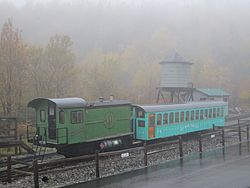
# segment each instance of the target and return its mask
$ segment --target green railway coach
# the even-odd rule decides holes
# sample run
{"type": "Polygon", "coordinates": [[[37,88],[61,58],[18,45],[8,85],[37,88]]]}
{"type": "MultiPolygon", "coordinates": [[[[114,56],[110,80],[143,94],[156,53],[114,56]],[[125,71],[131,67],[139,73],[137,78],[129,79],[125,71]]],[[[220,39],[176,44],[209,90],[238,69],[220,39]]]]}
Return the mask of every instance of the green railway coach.
{"type": "Polygon", "coordinates": [[[133,129],[135,134],[135,138],[139,140],[151,140],[168,137],[199,131],[210,129],[214,126],[224,126],[225,122],[225,117],[228,112],[228,104],[225,102],[192,102],[184,104],[160,105],[135,105],[133,108],[134,119],[133,120],[133,129]]]}
{"type": "Polygon", "coordinates": [[[46,146],[56,147],[58,152],[59,153],[70,156],[89,153],[93,153],[96,149],[101,149],[105,150],[110,148],[114,148],[124,146],[131,145],[133,137],[131,125],[131,105],[128,101],[116,100],[89,102],[87,103],[84,99],[78,98],[71,98],[53,99],[39,98],[33,100],[28,103],[28,107],[34,108],[36,113],[36,126],[37,134],[35,140],[40,143],[36,144],[42,144],[46,146]]]}

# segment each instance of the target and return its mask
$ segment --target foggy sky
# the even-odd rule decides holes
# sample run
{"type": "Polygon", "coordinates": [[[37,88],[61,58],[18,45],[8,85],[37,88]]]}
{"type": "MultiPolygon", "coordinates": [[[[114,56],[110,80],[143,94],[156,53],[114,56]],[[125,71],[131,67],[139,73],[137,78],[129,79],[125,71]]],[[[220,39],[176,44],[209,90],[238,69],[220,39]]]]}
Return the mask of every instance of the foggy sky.
{"type": "Polygon", "coordinates": [[[16,26],[22,30],[23,38],[31,43],[40,44],[46,44],[50,36],[57,34],[62,34],[69,35],[72,39],[74,43],[74,49],[80,58],[95,48],[100,48],[106,51],[121,51],[132,45],[141,45],[141,52],[149,50],[147,48],[154,41],[152,48],[164,58],[168,54],[171,49],[180,51],[180,53],[196,61],[202,61],[202,59],[208,52],[218,63],[224,63],[228,62],[233,63],[237,61],[243,62],[249,59],[248,51],[250,46],[249,36],[250,26],[250,1],[241,0],[237,1],[229,0],[153,0],[85,0],[36,0],[38,1],[30,0],[0,0],[0,26],[10,17],[16,26]],[[167,48],[161,43],[168,43],[167,48]]]}

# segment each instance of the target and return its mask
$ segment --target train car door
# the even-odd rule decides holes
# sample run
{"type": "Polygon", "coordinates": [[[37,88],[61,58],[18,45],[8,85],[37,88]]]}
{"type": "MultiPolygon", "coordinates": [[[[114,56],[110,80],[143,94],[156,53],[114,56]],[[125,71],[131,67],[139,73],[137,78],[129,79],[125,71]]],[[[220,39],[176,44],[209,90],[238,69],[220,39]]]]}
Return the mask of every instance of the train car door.
{"type": "Polygon", "coordinates": [[[48,108],[48,138],[51,139],[56,139],[56,104],[52,103],[49,103],[48,108]]]}
{"type": "Polygon", "coordinates": [[[149,114],[148,117],[148,138],[151,139],[155,138],[155,126],[156,122],[155,118],[155,114],[149,114]]]}
{"type": "Polygon", "coordinates": [[[135,121],[135,127],[134,131],[135,137],[136,139],[147,140],[146,125],[145,116],[145,112],[141,109],[137,108],[139,109],[136,109],[135,116],[136,116],[135,121]]]}

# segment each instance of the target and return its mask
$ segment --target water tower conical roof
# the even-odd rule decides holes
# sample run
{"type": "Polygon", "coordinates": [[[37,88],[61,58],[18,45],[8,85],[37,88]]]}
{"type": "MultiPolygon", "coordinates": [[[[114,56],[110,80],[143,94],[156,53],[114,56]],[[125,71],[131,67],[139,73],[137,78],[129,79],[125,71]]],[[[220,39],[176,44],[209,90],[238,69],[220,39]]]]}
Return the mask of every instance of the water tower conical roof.
{"type": "Polygon", "coordinates": [[[176,52],[171,55],[171,56],[160,62],[160,64],[169,63],[178,63],[193,64],[190,62],[179,54],[180,53],[176,52]]]}

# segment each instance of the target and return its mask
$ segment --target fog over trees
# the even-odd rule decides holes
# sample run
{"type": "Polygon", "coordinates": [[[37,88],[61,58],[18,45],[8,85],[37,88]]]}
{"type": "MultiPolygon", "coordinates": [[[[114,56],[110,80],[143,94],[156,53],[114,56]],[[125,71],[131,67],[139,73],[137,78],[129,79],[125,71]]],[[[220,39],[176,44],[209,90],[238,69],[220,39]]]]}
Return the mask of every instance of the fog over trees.
{"type": "Polygon", "coordinates": [[[0,83],[1,111],[8,112],[6,105],[13,111],[26,105],[27,101],[35,97],[57,97],[76,96],[91,100],[101,96],[108,97],[111,92],[118,98],[124,98],[139,103],[150,103],[155,101],[156,88],[159,83],[159,62],[177,51],[183,56],[194,63],[192,67],[193,82],[195,87],[220,87],[232,93],[233,103],[250,102],[250,34],[250,1],[240,0],[236,1],[230,0],[135,0],[75,0],[17,1],[0,0],[0,27],[1,33],[0,48],[0,66],[1,78],[0,83]],[[13,45],[19,48],[14,59],[5,59],[8,55],[6,48],[13,45]],[[6,93],[11,88],[11,96],[6,93]],[[11,68],[10,75],[5,71],[11,68]],[[6,38],[10,33],[12,37],[6,38]],[[8,25],[9,31],[5,32],[8,25]],[[7,78],[11,75],[11,80],[7,78]]]}

